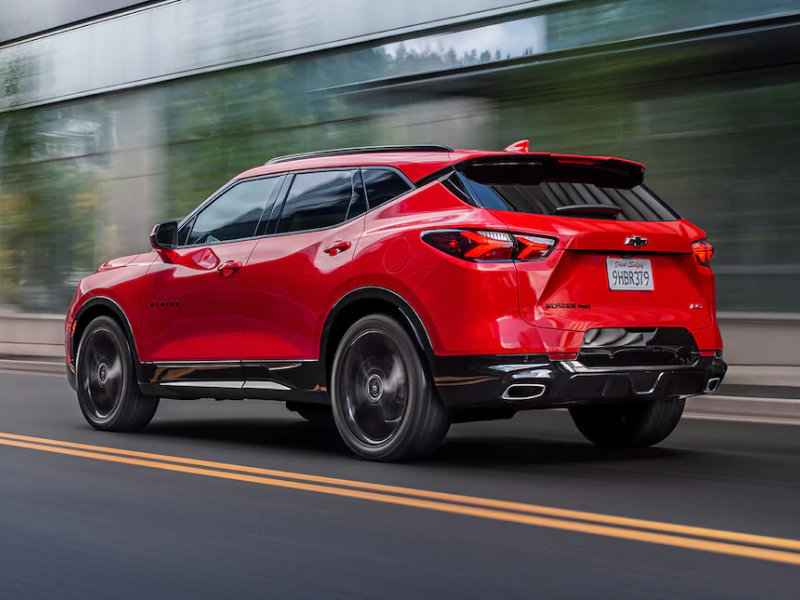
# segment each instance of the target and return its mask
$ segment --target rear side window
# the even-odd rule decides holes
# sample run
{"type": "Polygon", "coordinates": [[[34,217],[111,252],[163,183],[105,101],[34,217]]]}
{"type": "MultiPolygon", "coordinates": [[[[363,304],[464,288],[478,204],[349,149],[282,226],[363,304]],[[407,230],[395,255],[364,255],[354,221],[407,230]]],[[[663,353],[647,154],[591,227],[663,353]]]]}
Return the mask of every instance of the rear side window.
{"type": "Polygon", "coordinates": [[[274,200],[274,192],[282,177],[271,177],[271,178],[243,181],[225,191],[202,210],[196,217],[185,242],[190,245],[229,241],[251,237],[255,235],[258,224],[264,213],[268,215],[274,200]]]}
{"type": "Polygon", "coordinates": [[[590,183],[583,183],[556,181],[547,181],[524,183],[484,184],[469,178],[460,172],[459,176],[475,199],[478,205],[488,209],[546,215],[570,216],[569,209],[561,208],[590,205],[603,205],[619,209],[618,213],[602,217],[578,210],[571,215],[592,218],[610,218],[616,220],[643,221],[666,221],[678,219],[678,215],[668,207],[646,187],[639,185],[629,189],[605,187],[600,187],[590,183]]]}
{"type": "Polygon", "coordinates": [[[303,231],[333,226],[356,216],[365,211],[365,204],[361,190],[358,169],[344,171],[328,171],[301,173],[295,176],[282,210],[278,227],[278,233],[303,231]]]}
{"type": "Polygon", "coordinates": [[[391,169],[371,168],[362,169],[362,174],[365,188],[370,209],[377,207],[412,189],[410,184],[397,173],[391,169]]]}

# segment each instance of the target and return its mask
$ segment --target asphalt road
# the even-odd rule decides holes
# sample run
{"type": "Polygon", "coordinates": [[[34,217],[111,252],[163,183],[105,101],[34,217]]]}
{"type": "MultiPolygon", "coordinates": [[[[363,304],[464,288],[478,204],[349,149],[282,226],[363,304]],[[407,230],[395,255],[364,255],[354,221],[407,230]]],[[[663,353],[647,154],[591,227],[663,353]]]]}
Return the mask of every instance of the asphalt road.
{"type": "Polygon", "coordinates": [[[800,598],[800,426],[684,420],[671,438],[657,448],[632,452],[602,451],[582,441],[564,411],[525,412],[508,421],[455,425],[437,455],[422,462],[400,465],[373,464],[351,458],[332,429],[308,424],[279,404],[264,402],[163,401],[152,424],[140,434],[109,434],[92,431],[80,415],[74,395],[62,378],[52,376],[0,374],[0,598],[633,598],[800,598]],[[649,521],[620,521],[616,516],[649,521]]]}

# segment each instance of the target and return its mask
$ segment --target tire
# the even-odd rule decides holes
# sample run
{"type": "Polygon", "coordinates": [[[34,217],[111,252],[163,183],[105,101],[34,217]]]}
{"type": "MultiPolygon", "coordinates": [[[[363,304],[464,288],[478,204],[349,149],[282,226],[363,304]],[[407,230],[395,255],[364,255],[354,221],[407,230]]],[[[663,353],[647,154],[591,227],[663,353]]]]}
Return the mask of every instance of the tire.
{"type": "Polygon", "coordinates": [[[333,422],[333,416],[329,406],[313,404],[290,403],[289,410],[295,412],[308,422],[316,424],[329,424],[333,422]]]}
{"type": "Polygon", "coordinates": [[[130,344],[125,334],[116,321],[102,315],[90,322],[81,338],[76,359],[76,383],[79,405],[86,420],[94,429],[110,431],[133,431],[142,429],[150,422],[156,411],[159,401],[158,397],[144,395],[138,386],[130,344]]]}
{"type": "Polygon", "coordinates": [[[333,360],[330,389],[334,421],[344,442],[355,454],[364,459],[389,462],[420,457],[435,451],[449,429],[449,414],[434,390],[415,343],[400,324],[386,315],[376,314],[361,318],[349,328],[340,341],[333,360]]]}
{"type": "Polygon", "coordinates": [[[605,405],[579,406],[570,408],[570,413],[577,428],[588,440],[602,447],[617,448],[631,448],[646,447],[659,443],[672,433],[681,418],[685,402],[683,398],[667,398],[654,401],[639,401],[621,404],[605,405]]]}

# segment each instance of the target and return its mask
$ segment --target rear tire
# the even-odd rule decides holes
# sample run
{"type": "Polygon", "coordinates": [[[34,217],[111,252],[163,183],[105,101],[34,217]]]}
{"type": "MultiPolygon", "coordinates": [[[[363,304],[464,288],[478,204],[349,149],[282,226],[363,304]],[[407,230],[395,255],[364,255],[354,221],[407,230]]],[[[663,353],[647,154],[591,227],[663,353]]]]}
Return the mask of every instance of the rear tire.
{"type": "Polygon", "coordinates": [[[415,343],[400,324],[386,315],[376,314],[362,318],[350,327],[340,341],[333,362],[330,388],[334,421],[343,440],[352,451],[364,459],[383,461],[397,461],[420,457],[434,451],[445,436],[449,427],[449,414],[434,390],[415,343]]]}
{"type": "Polygon", "coordinates": [[[329,424],[333,422],[333,416],[330,406],[313,404],[288,403],[287,408],[296,413],[308,422],[316,424],[329,424]]]}
{"type": "Polygon", "coordinates": [[[131,349],[125,334],[117,322],[107,316],[101,316],[90,322],[81,338],[76,358],[76,386],[80,408],[88,423],[95,429],[111,431],[133,431],[143,429],[154,416],[159,403],[159,398],[142,394],[137,381],[131,349]]]}
{"type": "Polygon", "coordinates": [[[649,402],[640,401],[621,404],[605,405],[578,406],[570,408],[570,413],[577,428],[588,440],[602,447],[617,448],[627,448],[646,447],[659,443],[672,433],[680,419],[684,408],[685,400],[681,398],[668,398],[649,402]]]}

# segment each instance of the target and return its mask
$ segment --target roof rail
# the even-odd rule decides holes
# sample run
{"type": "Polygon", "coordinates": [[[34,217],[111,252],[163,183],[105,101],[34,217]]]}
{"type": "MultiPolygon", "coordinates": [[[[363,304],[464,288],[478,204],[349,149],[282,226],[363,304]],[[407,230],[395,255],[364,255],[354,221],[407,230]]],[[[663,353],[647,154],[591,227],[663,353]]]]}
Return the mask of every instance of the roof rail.
{"type": "Polygon", "coordinates": [[[452,148],[442,145],[432,145],[398,145],[357,147],[333,149],[301,153],[275,157],[266,162],[267,165],[303,159],[366,153],[401,152],[453,152],[452,148]]]}

